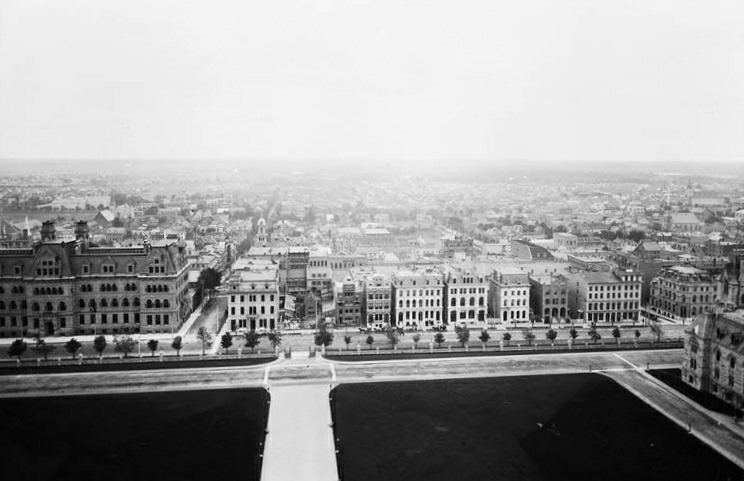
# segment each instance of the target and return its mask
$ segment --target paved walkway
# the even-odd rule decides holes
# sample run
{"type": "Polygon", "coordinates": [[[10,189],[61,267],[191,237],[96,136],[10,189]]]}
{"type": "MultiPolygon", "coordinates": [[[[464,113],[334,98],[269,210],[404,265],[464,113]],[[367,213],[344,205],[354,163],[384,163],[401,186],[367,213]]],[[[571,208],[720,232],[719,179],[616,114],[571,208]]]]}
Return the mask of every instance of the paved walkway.
{"type": "MultiPolygon", "coordinates": [[[[744,428],[733,423],[731,419],[718,413],[714,413],[701,406],[663,383],[644,371],[640,367],[625,361],[635,369],[606,371],[602,373],[613,379],[655,409],[708,445],[744,470],[744,428]]],[[[620,355],[616,357],[623,359],[620,355]]]]}
{"type": "MultiPolygon", "coordinates": [[[[323,481],[335,481],[339,480],[336,462],[329,397],[331,383],[271,386],[270,370],[267,370],[266,380],[269,386],[271,400],[261,477],[262,481],[314,480],[323,481]]],[[[295,365],[303,370],[312,367],[328,370],[328,364],[306,359],[300,362],[294,361],[288,362],[284,365],[295,365]]]]}

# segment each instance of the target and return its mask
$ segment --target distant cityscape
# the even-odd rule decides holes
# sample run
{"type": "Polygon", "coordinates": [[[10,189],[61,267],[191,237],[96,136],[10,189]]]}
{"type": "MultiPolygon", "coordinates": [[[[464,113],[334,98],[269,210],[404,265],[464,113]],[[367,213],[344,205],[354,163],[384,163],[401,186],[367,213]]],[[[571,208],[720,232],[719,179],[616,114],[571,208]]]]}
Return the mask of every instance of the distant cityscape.
{"type": "Polygon", "coordinates": [[[177,332],[205,298],[202,272],[213,269],[223,280],[212,295],[226,300],[218,334],[317,328],[322,325],[373,332],[387,329],[422,330],[462,327],[477,329],[563,325],[630,326],[664,323],[683,325],[687,329],[683,381],[741,407],[744,401],[744,301],[744,189],[738,177],[720,172],[675,172],[667,166],[646,167],[642,176],[628,168],[595,173],[588,167],[559,171],[560,182],[548,182],[549,171],[531,177],[509,170],[494,180],[473,181],[471,173],[447,177],[440,171],[374,173],[365,179],[366,167],[352,174],[326,167],[260,175],[224,164],[219,171],[174,170],[171,162],[159,167],[136,164],[121,172],[5,174],[0,180],[0,338],[177,332]]]}

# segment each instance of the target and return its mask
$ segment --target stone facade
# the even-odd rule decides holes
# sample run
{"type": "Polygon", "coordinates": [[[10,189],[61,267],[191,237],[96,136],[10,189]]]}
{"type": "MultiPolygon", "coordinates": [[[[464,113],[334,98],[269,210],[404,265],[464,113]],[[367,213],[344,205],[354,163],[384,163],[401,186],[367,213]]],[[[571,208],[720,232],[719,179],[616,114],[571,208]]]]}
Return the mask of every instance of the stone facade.
{"type": "Polygon", "coordinates": [[[47,221],[42,229],[42,239],[27,248],[0,249],[0,337],[73,335],[176,332],[192,310],[188,292],[188,268],[185,245],[177,241],[131,247],[103,248],[89,243],[87,223],[81,222],[76,226],[76,241],[57,241],[53,224],[47,221]]]}

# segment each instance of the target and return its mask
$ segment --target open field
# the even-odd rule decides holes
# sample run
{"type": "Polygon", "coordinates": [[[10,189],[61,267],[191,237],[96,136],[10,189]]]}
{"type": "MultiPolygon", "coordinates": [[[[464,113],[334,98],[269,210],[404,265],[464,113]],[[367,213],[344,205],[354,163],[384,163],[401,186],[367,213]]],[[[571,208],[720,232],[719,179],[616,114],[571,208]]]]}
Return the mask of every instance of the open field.
{"type": "Polygon", "coordinates": [[[102,479],[108,480],[161,480],[238,479],[257,480],[260,466],[257,462],[268,412],[267,395],[263,389],[204,391],[11,399],[0,399],[0,463],[6,476],[29,480],[102,479]]]}
{"type": "Polygon", "coordinates": [[[568,375],[517,377],[489,379],[341,385],[334,391],[332,404],[339,449],[339,464],[345,480],[463,480],[486,479],[519,480],[624,480],[699,479],[744,480],[743,472],[610,379],[598,375],[576,374],[568,375]]]}

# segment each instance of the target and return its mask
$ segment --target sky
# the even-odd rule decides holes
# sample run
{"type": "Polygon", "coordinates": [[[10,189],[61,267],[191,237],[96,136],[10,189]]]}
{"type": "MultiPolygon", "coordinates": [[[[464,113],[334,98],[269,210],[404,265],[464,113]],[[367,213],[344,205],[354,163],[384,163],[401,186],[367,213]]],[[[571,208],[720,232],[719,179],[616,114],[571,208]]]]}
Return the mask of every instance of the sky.
{"type": "Polygon", "coordinates": [[[372,1],[308,0],[162,0],[1,0],[0,5],[0,159],[146,159],[347,160],[356,162],[501,161],[744,161],[744,3],[739,0],[516,0],[376,0],[372,1]]]}

